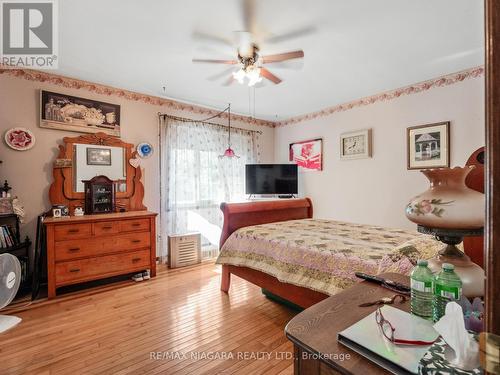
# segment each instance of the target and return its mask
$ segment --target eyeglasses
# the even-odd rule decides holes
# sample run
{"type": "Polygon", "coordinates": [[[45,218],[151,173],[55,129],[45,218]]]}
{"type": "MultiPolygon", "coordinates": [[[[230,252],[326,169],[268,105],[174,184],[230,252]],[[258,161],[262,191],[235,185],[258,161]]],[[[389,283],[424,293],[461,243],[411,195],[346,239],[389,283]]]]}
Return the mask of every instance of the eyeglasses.
{"type": "Polygon", "coordinates": [[[379,307],[376,311],[375,319],[385,338],[394,344],[399,345],[406,345],[423,346],[432,345],[436,340],[431,341],[411,340],[399,339],[394,337],[395,331],[396,330],[390,322],[384,318],[380,308],[379,307]]]}

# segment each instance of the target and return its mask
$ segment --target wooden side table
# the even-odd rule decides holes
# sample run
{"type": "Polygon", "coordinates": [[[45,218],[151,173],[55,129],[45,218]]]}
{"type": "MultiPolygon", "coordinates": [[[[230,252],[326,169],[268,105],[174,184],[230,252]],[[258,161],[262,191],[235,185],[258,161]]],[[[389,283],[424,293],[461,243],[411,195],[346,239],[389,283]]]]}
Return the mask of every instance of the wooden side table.
{"type": "MultiPolygon", "coordinates": [[[[359,304],[393,296],[394,292],[367,281],[363,281],[336,295],[328,298],[305,310],[296,316],[287,324],[285,331],[287,338],[294,343],[294,373],[311,375],[328,374],[360,374],[364,375],[383,374],[391,374],[357,353],[337,342],[337,334],[376,310],[377,306],[365,307],[358,307],[359,304]]],[[[398,274],[389,273],[381,276],[408,285],[409,277],[398,274]]],[[[409,312],[409,301],[403,304],[396,303],[392,306],[409,312]]]]}

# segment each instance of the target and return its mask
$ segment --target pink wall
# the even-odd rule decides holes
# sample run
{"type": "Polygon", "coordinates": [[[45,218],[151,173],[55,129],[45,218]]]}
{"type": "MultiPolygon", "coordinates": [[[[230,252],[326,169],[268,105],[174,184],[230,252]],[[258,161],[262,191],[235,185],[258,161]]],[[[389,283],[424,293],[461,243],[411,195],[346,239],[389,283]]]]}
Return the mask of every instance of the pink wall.
{"type": "Polygon", "coordinates": [[[484,145],[484,77],[478,77],[443,87],[434,88],[423,92],[369,105],[275,129],[275,162],[288,162],[288,146],[291,142],[321,137],[324,141],[324,171],[301,173],[299,185],[300,195],[312,197],[316,217],[331,218],[346,221],[406,228],[416,227],[404,217],[404,208],[409,199],[427,188],[426,178],[417,171],[408,171],[406,165],[406,127],[443,121],[451,121],[451,166],[463,165],[473,151],[484,145]],[[339,160],[339,137],[341,133],[367,128],[373,128],[373,158],[354,160],[339,160]]]}
{"type": "MultiPolygon", "coordinates": [[[[2,74],[0,78],[0,133],[2,137],[6,130],[15,127],[24,127],[33,131],[36,138],[36,145],[30,150],[22,152],[11,150],[3,141],[0,150],[0,160],[4,161],[0,168],[0,180],[7,179],[25,206],[27,214],[26,223],[23,227],[25,233],[33,239],[36,226],[36,216],[50,208],[48,190],[52,180],[52,164],[57,155],[58,145],[65,136],[78,137],[79,133],[47,129],[43,129],[38,126],[39,112],[39,89],[57,92],[119,104],[121,108],[122,140],[135,144],[144,141],[152,142],[156,152],[152,157],[141,162],[145,170],[143,179],[145,187],[145,205],[152,211],[159,212],[160,204],[159,150],[158,145],[158,112],[193,118],[202,118],[207,116],[187,112],[173,111],[168,108],[125,99],[115,96],[99,95],[84,89],[70,89],[51,84],[31,81],[2,74]]],[[[236,127],[262,130],[262,162],[272,162],[274,156],[273,129],[265,126],[256,126],[234,121],[236,127]]]]}

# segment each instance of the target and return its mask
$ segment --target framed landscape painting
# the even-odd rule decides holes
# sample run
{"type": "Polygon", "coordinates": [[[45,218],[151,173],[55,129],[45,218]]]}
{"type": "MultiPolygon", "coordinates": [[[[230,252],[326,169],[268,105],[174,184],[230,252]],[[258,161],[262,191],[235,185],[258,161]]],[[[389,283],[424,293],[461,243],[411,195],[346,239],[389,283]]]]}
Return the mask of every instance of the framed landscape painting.
{"type": "Polygon", "coordinates": [[[450,122],[442,122],[412,127],[407,129],[407,167],[409,170],[418,169],[425,169],[449,167],[450,163],[450,133],[449,135],[450,122]]]}
{"type": "Polygon", "coordinates": [[[323,159],[323,155],[322,138],[317,138],[319,139],[315,139],[292,143],[289,146],[289,161],[297,164],[302,171],[321,171],[323,166],[322,163],[323,159]]]}

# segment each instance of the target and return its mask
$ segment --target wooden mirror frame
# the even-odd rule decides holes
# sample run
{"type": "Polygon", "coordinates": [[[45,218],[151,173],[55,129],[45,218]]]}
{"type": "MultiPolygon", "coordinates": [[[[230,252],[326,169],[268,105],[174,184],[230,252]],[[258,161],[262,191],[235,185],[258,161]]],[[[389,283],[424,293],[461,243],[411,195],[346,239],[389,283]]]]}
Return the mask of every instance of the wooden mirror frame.
{"type": "Polygon", "coordinates": [[[99,133],[87,134],[76,137],[67,137],[63,138],[63,144],[59,146],[59,153],[53,167],[53,174],[54,180],[49,191],[49,197],[52,205],[66,205],[73,215],[75,207],[85,207],[85,196],[84,192],[74,192],[74,148],[75,144],[85,144],[101,146],[107,146],[122,147],[124,150],[124,159],[126,170],[126,182],[127,188],[125,192],[116,192],[116,211],[138,211],[148,209],[143,205],[144,189],[141,181],[142,173],[140,167],[135,168],[128,162],[137,156],[137,152],[133,151],[134,145],[129,143],[125,143],[119,138],[100,132],[99,133]],[[65,164],[65,160],[73,162],[65,164]]]}

